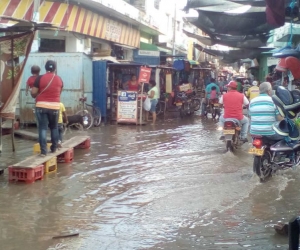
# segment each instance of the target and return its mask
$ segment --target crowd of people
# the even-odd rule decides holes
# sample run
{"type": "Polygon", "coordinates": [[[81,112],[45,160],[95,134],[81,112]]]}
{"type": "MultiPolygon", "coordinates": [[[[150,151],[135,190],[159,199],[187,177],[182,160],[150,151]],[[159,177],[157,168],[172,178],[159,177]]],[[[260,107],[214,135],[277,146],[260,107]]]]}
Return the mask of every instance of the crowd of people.
{"type": "MultiPolygon", "coordinates": [[[[272,85],[268,82],[264,82],[260,84],[255,80],[250,84],[248,80],[242,84],[235,80],[230,81],[227,85],[223,80],[216,84],[215,79],[211,79],[211,82],[205,87],[205,97],[202,102],[201,115],[203,116],[209,102],[217,99],[219,104],[224,108],[224,112],[219,118],[220,127],[223,127],[225,120],[229,118],[239,120],[241,125],[241,142],[247,142],[247,136],[250,124],[250,134],[266,136],[277,139],[281,137],[276,131],[276,127],[273,126],[276,121],[281,121],[283,118],[279,113],[271,97],[273,92],[272,85]],[[243,108],[247,108],[251,119],[243,114],[243,108]]],[[[56,73],[56,63],[50,59],[45,65],[46,73],[40,76],[40,67],[35,65],[31,68],[32,76],[27,79],[26,96],[30,90],[32,98],[35,98],[35,113],[38,127],[39,141],[42,157],[47,156],[47,131],[49,126],[51,134],[51,144],[50,151],[53,153],[61,147],[63,131],[63,123],[68,123],[64,105],[60,100],[60,96],[63,89],[63,81],[56,73]]],[[[149,112],[152,113],[152,124],[156,123],[156,107],[159,97],[159,91],[154,80],[150,80],[147,95],[151,103],[151,107],[145,118],[149,119],[149,112]]],[[[126,84],[125,89],[132,91],[138,91],[140,86],[134,74],[126,84]]],[[[225,139],[222,135],[219,139],[225,139]]]]}
{"type": "MultiPolygon", "coordinates": [[[[219,104],[225,109],[219,120],[220,127],[224,126],[225,119],[238,119],[241,125],[241,141],[246,142],[248,141],[247,137],[250,124],[250,134],[270,137],[270,139],[278,140],[283,138],[283,136],[276,132],[276,126],[280,123],[275,123],[284,119],[280,114],[272,99],[273,89],[270,82],[264,82],[260,84],[256,80],[249,84],[249,81],[245,81],[243,85],[241,85],[235,80],[230,81],[229,83],[223,86],[219,86],[214,79],[211,79],[211,83],[206,86],[205,93],[205,97],[202,103],[201,115],[203,116],[208,103],[213,99],[217,97],[219,104]],[[248,110],[248,115],[250,119],[244,114],[243,109],[248,110]],[[245,91],[245,85],[249,85],[247,89],[245,91]]],[[[224,138],[223,134],[220,139],[221,140],[225,139],[224,138]]]]}

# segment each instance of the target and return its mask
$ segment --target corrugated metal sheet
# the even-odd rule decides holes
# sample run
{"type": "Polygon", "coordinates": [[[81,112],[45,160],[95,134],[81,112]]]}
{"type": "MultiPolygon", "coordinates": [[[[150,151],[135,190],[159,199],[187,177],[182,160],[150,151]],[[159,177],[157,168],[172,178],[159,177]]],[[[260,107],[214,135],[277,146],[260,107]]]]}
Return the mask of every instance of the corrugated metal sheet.
{"type": "Polygon", "coordinates": [[[107,62],[105,61],[94,61],[93,64],[93,99],[95,103],[95,104],[101,111],[102,117],[107,117],[107,62]]]}
{"type": "Polygon", "coordinates": [[[34,122],[34,117],[32,110],[33,104],[27,104],[35,100],[30,96],[25,96],[26,82],[31,73],[31,65],[37,65],[41,67],[41,74],[45,73],[44,64],[45,66],[46,61],[50,59],[56,61],[57,65],[57,73],[62,79],[64,83],[64,88],[61,96],[61,100],[64,104],[67,110],[67,113],[71,115],[78,111],[81,107],[80,106],[79,98],[84,94],[87,98],[87,103],[91,103],[92,99],[92,60],[83,53],[30,53],[27,63],[25,67],[23,76],[19,102],[20,116],[21,123],[30,123],[34,122]]]}

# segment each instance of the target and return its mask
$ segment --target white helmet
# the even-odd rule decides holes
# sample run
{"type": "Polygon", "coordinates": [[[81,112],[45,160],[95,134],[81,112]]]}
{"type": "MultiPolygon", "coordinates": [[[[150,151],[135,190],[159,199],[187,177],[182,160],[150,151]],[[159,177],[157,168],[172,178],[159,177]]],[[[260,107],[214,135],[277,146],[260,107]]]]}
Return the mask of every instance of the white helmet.
{"type": "Polygon", "coordinates": [[[258,82],[257,81],[253,81],[252,84],[253,86],[257,86],[258,84],[258,82]]]}

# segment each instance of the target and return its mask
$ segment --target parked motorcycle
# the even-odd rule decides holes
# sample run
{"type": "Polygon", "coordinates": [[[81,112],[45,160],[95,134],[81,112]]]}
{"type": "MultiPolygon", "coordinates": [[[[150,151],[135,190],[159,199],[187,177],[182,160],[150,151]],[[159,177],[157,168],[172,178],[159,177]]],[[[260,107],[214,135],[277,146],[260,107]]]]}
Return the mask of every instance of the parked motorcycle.
{"type": "Polygon", "coordinates": [[[275,141],[267,137],[254,135],[252,143],[253,147],[249,149],[249,153],[254,155],[253,166],[253,172],[257,174],[261,181],[264,181],[268,177],[276,173],[276,171],[296,167],[300,165],[300,142],[289,144],[285,140],[275,141]]]}
{"type": "Polygon", "coordinates": [[[240,146],[240,137],[241,127],[240,123],[237,119],[233,119],[230,118],[226,119],[225,120],[223,131],[224,139],[227,152],[229,151],[232,152],[239,146],[240,146]]]}
{"type": "Polygon", "coordinates": [[[176,96],[175,100],[175,104],[177,107],[180,113],[180,116],[183,117],[186,115],[192,115],[194,112],[194,103],[191,98],[189,98],[186,92],[179,92],[176,96]]]}

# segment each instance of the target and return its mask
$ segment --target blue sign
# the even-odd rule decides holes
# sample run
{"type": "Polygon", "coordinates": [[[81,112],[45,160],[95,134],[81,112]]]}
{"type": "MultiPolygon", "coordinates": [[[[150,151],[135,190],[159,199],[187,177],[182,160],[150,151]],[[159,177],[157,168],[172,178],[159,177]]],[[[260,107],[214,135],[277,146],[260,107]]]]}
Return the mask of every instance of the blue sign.
{"type": "Polygon", "coordinates": [[[119,96],[119,101],[125,102],[136,101],[137,97],[137,93],[135,92],[130,92],[122,91],[120,95],[119,96]]]}

